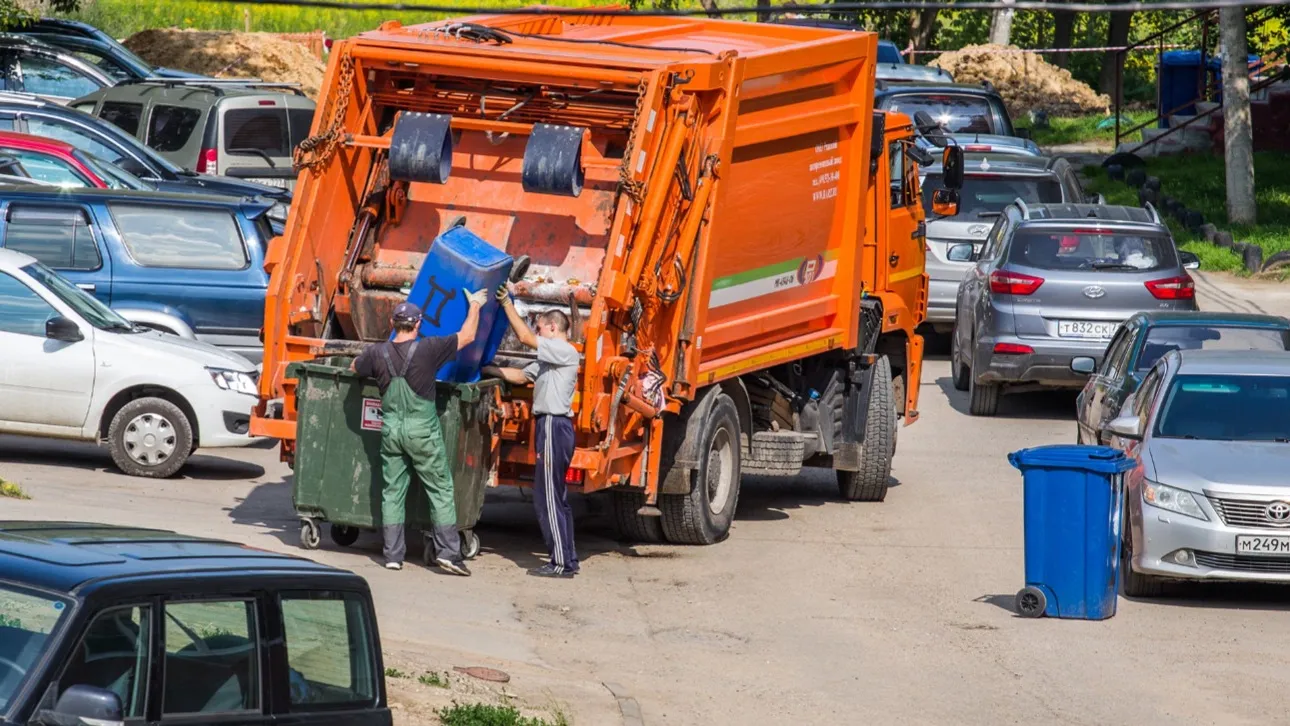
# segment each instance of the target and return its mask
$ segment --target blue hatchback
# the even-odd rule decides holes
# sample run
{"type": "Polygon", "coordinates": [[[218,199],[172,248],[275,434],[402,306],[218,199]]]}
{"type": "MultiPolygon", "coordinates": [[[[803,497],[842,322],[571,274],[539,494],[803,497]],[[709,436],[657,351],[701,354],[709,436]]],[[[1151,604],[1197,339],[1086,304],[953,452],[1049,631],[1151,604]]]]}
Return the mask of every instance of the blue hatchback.
{"type": "Polygon", "coordinates": [[[266,199],[134,191],[0,187],[0,246],[31,255],[104,302],[134,323],[234,350],[257,363],[263,355],[260,338],[268,276],[264,269],[265,249],[274,232],[266,214],[274,202],[266,199]]]}

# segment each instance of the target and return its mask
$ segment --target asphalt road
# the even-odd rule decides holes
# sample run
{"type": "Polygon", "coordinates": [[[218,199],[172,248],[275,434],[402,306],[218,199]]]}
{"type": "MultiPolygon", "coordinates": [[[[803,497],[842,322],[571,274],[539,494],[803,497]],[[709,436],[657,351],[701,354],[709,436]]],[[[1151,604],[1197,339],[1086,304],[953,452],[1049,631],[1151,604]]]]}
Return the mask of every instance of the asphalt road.
{"type": "MultiPolygon", "coordinates": [[[[622,547],[611,539],[593,501],[578,526],[584,573],[577,580],[553,582],[526,577],[541,541],[528,503],[511,491],[489,500],[480,530],[485,549],[468,581],[415,567],[394,574],[379,568],[379,542],[366,535],[353,550],[325,546],[314,557],[364,574],[375,588],[386,649],[445,666],[476,662],[511,669],[568,709],[580,726],[617,723],[616,709],[599,683],[619,683],[639,701],[648,724],[1264,724],[1286,721],[1282,696],[1290,686],[1290,630],[1284,627],[1290,591],[1276,587],[1179,586],[1161,601],[1119,600],[1119,615],[1105,622],[1024,620],[1012,614],[1012,598],[1023,583],[1020,475],[1007,464],[1006,453],[1023,447],[1074,440],[1073,393],[1006,396],[998,418],[967,417],[965,394],[952,390],[944,356],[924,367],[920,423],[902,430],[890,494],[881,505],[839,502],[830,472],[813,472],[793,479],[745,478],[732,536],[708,548],[622,547]]],[[[0,518],[77,519],[165,527],[297,552],[288,471],[267,448],[199,456],[180,479],[158,482],[131,479],[112,472],[107,452],[85,445],[0,437],[0,474],[25,486],[32,501],[0,500],[0,518]]],[[[1216,287],[1221,296],[1242,301],[1240,289],[1216,287]]]]}

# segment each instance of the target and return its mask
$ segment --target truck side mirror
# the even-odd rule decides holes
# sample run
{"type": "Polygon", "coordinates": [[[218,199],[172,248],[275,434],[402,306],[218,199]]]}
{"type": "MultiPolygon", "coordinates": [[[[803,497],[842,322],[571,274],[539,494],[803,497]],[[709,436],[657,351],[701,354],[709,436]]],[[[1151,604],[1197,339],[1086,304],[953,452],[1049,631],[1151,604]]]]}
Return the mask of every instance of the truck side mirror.
{"type": "Polygon", "coordinates": [[[950,217],[954,216],[958,213],[959,197],[959,193],[957,189],[942,188],[934,190],[932,200],[932,213],[940,217],[950,217]]]}
{"type": "Polygon", "coordinates": [[[944,147],[942,154],[942,173],[943,185],[946,189],[957,190],[962,188],[964,177],[964,161],[962,148],[956,145],[944,147]]]}
{"type": "Polygon", "coordinates": [[[871,163],[870,174],[876,173],[885,148],[885,130],[886,112],[873,112],[873,118],[871,140],[871,163]]]}

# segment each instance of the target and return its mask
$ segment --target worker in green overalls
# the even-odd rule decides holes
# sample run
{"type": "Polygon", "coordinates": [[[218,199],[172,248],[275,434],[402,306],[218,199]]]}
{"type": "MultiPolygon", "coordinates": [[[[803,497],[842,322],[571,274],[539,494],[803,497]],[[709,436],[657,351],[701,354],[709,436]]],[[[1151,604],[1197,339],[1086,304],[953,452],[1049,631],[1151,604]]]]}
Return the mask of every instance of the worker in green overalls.
{"type": "Polygon", "coordinates": [[[421,481],[429,500],[436,565],[448,572],[469,577],[461,552],[451,470],[435,405],[436,371],[476,338],[480,308],[486,300],[486,291],[471,293],[465,290],[469,312],[458,334],[417,338],[423,312],[411,302],[399,303],[392,316],[393,340],[368,347],[353,363],[352,369],[362,376],[376,379],[382,395],[382,435],[380,448],[383,482],[381,516],[386,569],[401,570],[405,554],[406,497],[413,469],[421,481]]]}

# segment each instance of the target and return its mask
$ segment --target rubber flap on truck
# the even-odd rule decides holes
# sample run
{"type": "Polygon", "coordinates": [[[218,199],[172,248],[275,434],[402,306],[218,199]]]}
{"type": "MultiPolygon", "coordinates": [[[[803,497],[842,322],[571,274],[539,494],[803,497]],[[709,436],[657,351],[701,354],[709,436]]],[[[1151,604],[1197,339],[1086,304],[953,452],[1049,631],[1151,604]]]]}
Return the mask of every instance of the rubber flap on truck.
{"type": "Polygon", "coordinates": [[[400,113],[394,125],[389,152],[389,173],[392,180],[444,184],[451,173],[453,144],[451,130],[451,117],[447,115],[404,111],[400,113]]]}
{"type": "Polygon", "coordinates": [[[560,126],[539,123],[534,125],[525,150],[522,169],[522,185],[526,192],[578,197],[583,189],[585,171],[582,164],[581,153],[585,129],[580,127],[560,126]]]}

